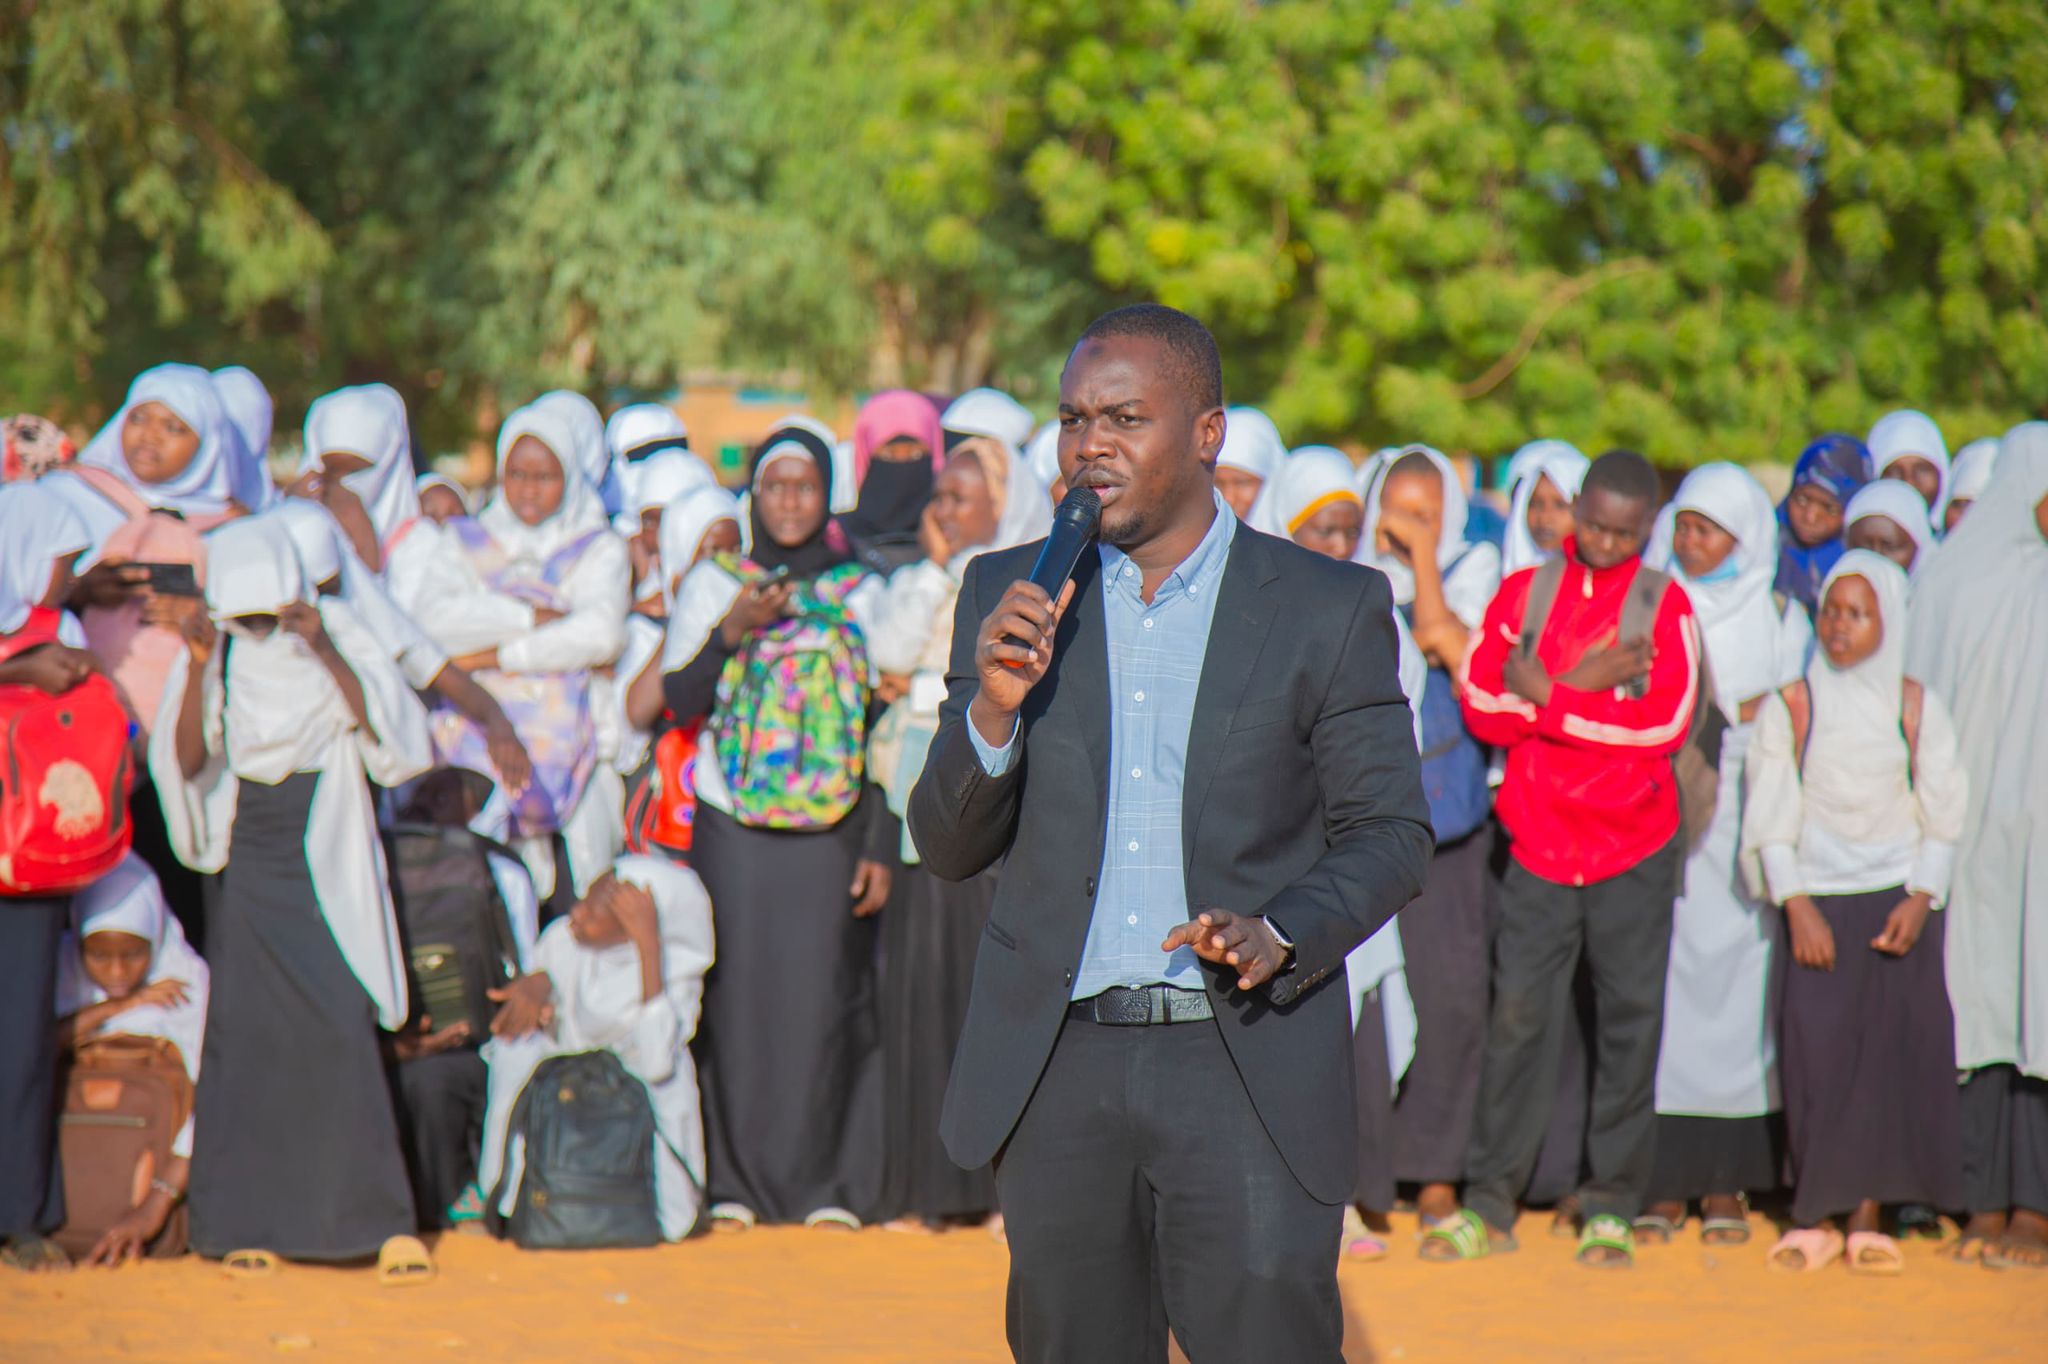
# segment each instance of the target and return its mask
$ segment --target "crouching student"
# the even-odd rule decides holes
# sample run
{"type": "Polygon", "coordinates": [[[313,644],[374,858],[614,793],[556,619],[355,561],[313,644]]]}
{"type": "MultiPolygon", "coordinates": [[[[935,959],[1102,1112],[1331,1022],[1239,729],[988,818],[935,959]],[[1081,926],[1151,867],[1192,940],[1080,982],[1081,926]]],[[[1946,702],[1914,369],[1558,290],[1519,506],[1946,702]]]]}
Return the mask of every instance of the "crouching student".
{"type": "MultiPolygon", "coordinates": [[[[174,1045],[190,1079],[198,1081],[211,975],[206,964],[190,946],[165,901],[156,876],[138,855],[130,853],[113,871],[72,898],[72,929],[60,955],[57,980],[58,1041],[66,1049],[115,1035],[164,1038],[174,1045]]],[[[187,1193],[195,1122],[189,1115],[171,1143],[171,1160],[135,1193],[133,1209],[102,1236],[83,1260],[86,1264],[114,1266],[141,1257],[158,1238],[187,1193]]]]}
{"type": "Polygon", "coordinates": [[[1748,760],[1749,802],[1743,817],[1743,847],[1759,856],[1769,896],[1787,916],[1793,962],[1785,981],[1780,1042],[1795,1226],[1770,1253],[1774,1267],[1812,1271],[1828,1265],[1846,1253],[1852,1271],[1896,1275],[1904,1266],[1898,1246],[1880,1231],[1881,1204],[1906,1202],[1956,1208],[1962,1200],[1961,1099],[1956,1081],[1955,1025],[1945,982],[1943,917],[1929,912],[1946,899],[1968,793],[1953,728],[1943,700],[1904,674],[1908,587],[1903,571],[1871,551],[1849,550],[1825,580],[1816,627],[1820,649],[1802,681],[1765,700],[1748,760]]]}
{"type": "Polygon", "coordinates": [[[505,1185],[499,1211],[510,1215],[523,1171],[523,1142],[509,1131],[511,1113],[534,1070],[549,1057],[603,1049],[646,1085],[655,1123],[655,1190],[663,1238],[678,1241],[690,1233],[701,1212],[705,1145],[695,1068],[689,1049],[699,1019],[703,978],[714,958],[711,905],[695,873],[655,857],[628,854],[599,879],[566,917],[551,924],[537,943],[531,970],[492,996],[502,1002],[483,1053],[489,1076],[480,1185],[489,1190],[505,1185]]]}
{"type": "Polygon", "coordinates": [[[377,1255],[385,1282],[408,1282],[431,1275],[431,1262],[413,1237],[414,1209],[380,1051],[379,1028],[397,1030],[409,1014],[403,956],[369,785],[394,786],[424,771],[430,755],[425,713],[384,650],[339,598],[314,599],[286,529],[269,517],[226,526],[209,540],[207,601],[192,600],[180,621],[188,651],[174,660],[149,754],[174,852],[194,870],[222,872],[221,902],[209,927],[213,986],[196,1106],[191,1189],[193,1246],[236,1272],[266,1274],[278,1259],[345,1260],[377,1255]]]}

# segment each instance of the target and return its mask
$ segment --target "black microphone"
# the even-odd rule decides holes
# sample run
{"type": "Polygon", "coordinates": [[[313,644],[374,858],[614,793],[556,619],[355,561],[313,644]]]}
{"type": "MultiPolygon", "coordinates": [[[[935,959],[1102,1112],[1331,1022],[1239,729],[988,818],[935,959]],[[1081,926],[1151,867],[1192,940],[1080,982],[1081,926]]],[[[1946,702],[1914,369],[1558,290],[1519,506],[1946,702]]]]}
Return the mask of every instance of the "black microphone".
{"type": "MultiPolygon", "coordinates": [[[[1091,488],[1077,485],[1070,490],[1054,512],[1052,528],[1028,577],[1029,581],[1043,589],[1055,603],[1074,571],[1082,553],[1097,536],[1101,507],[1099,495],[1091,488]]],[[[1021,647],[1029,647],[1015,636],[1005,636],[1005,642],[1021,647]]]]}

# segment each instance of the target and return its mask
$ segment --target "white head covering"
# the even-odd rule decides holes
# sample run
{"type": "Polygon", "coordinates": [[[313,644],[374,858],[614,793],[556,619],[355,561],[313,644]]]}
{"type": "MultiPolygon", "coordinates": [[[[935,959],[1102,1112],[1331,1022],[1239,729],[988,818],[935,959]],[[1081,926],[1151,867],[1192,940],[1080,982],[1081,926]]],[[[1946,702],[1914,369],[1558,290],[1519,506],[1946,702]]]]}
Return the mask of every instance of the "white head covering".
{"type": "Polygon", "coordinates": [[[977,552],[1012,547],[1038,539],[1050,532],[1052,509],[1048,489],[1040,483],[1015,445],[999,437],[979,436],[957,447],[974,455],[996,503],[998,518],[993,540],[988,545],[976,547],[977,552]]]}
{"type": "Polygon", "coordinates": [[[1252,509],[1250,523],[1254,529],[1286,539],[1324,507],[1335,502],[1348,502],[1363,509],[1363,498],[1356,485],[1354,467],[1349,457],[1328,446],[1305,446],[1291,453],[1272,467],[1261,495],[1252,509]]]}
{"type": "Polygon", "coordinates": [[[307,411],[303,434],[308,458],[317,469],[326,453],[349,454],[367,461],[370,468],[344,476],[341,484],[361,500],[380,542],[388,546],[396,533],[420,514],[405,405],[401,396],[386,384],[372,384],[338,389],[316,400],[307,411]]]}
{"type": "Polygon", "coordinates": [[[1576,497],[1591,462],[1577,448],[1561,440],[1541,439],[1524,444],[1510,459],[1505,478],[1511,492],[1511,502],[1502,555],[1502,576],[1507,576],[1540,563],[1546,556],[1536,547],[1528,528],[1528,513],[1539,479],[1547,477],[1568,501],[1576,497]]]}
{"type": "Polygon", "coordinates": [[[1260,410],[1246,405],[1227,408],[1225,436],[1217,458],[1217,465],[1237,469],[1269,481],[1288,455],[1288,450],[1274,423],[1260,410]]]}
{"type": "Polygon", "coordinates": [[[656,403],[629,404],[615,412],[605,425],[605,442],[613,462],[626,464],[633,451],[656,442],[688,440],[687,427],[680,415],[667,405],[656,403]]]}
{"type": "Polygon", "coordinates": [[[132,383],[124,403],[88,444],[79,457],[79,463],[108,470],[126,482],[149,505],[189,516],[215,516],[225,511],[236,490],[235,466],[241,451],[240,439],[221,404],[210,375],[204,369],[184,364],[164,364],[142,372],[132,383]],[[122,432],[132,410],[144,403],[157,402],[170,409],[201,438],[199,448],[186,468],[170,480],[156,484],[142,482],[128,466],[122,447],[122,432]]]}
{"type": "Polygon", "coordinates": [[[516,559],[542,561],[577,538],[606,524],[607,518],[598,495],[575,456],[578,438],[577,427],[565,404],[536,402],[511,413],[499,431],[496,455],[498,489],[477,518],[506,553],[516,559]],[[524,436],[532,436],[554,454],[563,471],[564,491],[560,506],[537,527],[524,524],[505,501],[502,487],[507,459],[515,444],[524,436]]]}
{"type": "Polygon", "coordinates": [[[1867,443],[1871,456],[1871,467],[1880,480],[1886,469],[1903,456],[1917,455],[1930,461],[1937,468],[1940,478],[1937,494],[1929,510],[1928,521],[1939,532],[1951,492],[1951,467],[1945,439],[1932,418],[1917,410],[1902,409],[1884,415],[1872,428],[1867,443]]]}
{"type": "Polygon", "coordinates": [[[126,1010],[108,1023],[103,1033],[165,1037],[178,1047],[187,1072],[194,1081],[198,1078],[210,981],[209,967],[190,946],[168,907],[154,872],[132,851],[105,876],[73,895],[69,931],[59,955],[56,1012],[61,1017],[109,999],[107,993],[86,974],[80,957],[84,940],[99,932],[123,932],[149,942],[152,954],[143,984],[169,979],[185,983],[187,1002],[175,1007],[146,1005],[126,1010]]]}
{"type": "Polygon", "coordinates": [[[1719,704],[1726,715],[1737,716],[1741,703],[1796,680],[1804,664],[1804,656],[1789,656],[1780,646],[1780,615],[1772,591],[1777,565],[1778,529],[1775,508],[1767,492],[1748,472],[1731,463],[1712,463],[1695,468],[1682,482],[1673,501],[1659,513],[1643,562],[1674,576],[1682,584],[1702,626],[1719,704]],[[1691,579],[1678,563],[1672,547],[1676,514],[1687,511],[1702,515],[1736,539],[1728,559],[1706,578],[1691,579]]]}
{"type": "Polygon", "coordinates": [[[431,488],[443,488],[453,493],[461,504],[465,515],[472,513],[469,491],[454,480],[442,474],[430,472],[418,476],[415,482],[416,496],[422,496],[431,488]]]}
{"type": "Polygon", "coordinates": [[[1387,479],[1400,460],[1411,454],[1422,454],[1437,471],[1442,485],[1443,516],[1437,549],[1437,565],[1444,575],[1445,604],[1470,628],[1477,628],[1500,583],[1500,552],[1488,543],[1470,544],[1465,537],[1470,502],[1457,471],[1442,453],[1425,445],[1412,445],[1381,452],[1384,462],[1377,466],[1363,495],[1365,506],[1364,532],[1353,560],[1378,569],[1387,576],[1397,605],[1406,605],[1414,600],[1414,572],[1391,553],[1382,556],[1377,550],[1377,532],[1382,514],[1381,501],[1387,479]]]}
{"type": "MultiPolygon", "coordinates": [[[[677,983],[700,980],[714,960],[714,932],[710,902],[696,873],[658,857],[630,854],[617,858],[612,870],[616,880],[645,889],[655,901],[664,980],[677,983]]],[[[582,947],[575,953],[569,981],[555,981],[568,1033],[589,1042],[617,1035],[621,1021],[642,1014],[642,975],[638,950],[628,942],[595,949],[582,947]]],[[[692,1028],[685,1025],[678,1037],[672,1023],[667,1033],[673,1042],[686,1041],[692,1028]]],[[[638,1074],[654,1057],[634,1057],[638,1074]]],[[[641,1078],[658,1080],[666,1076],[658,1074],[641,1078]]]]}
{"type": "Polygon", "coordinates": [[[284,498],[268,515],[276,519],[286,530],[298,555],[306,581],[316,587],[343,574],[344,565],[339,527],[324,507],[303,498],[284,498]]]}
{"type": "Polygon", "coordinates": [[[598,496],[608,517],[617,513],[623,492],[605,437],[605,421],[596,404],[583,394],[570,390],[551,390],[535,399],[528,407],[559,415],[570,441],[567,448],[551,446],[561,458],[570,461],[598,496]]]}
{"type": "Polygon", "coordinates": [[[665,607],[673,608],[676,581],[689,570],[706,535],[721,519],[740,524],[740,508],[736,498],[717,484],[709,483],[685,490],[665,507],[660,525],[659,544],[662,595],[665,607]]]}
{"type": "Polygon", "coordinates": [[[637,531],[639,514],[654,507],[666,507],[685,494],[698,488],[718,486],[718,480],[708,464],[694,454],[678,449],[668,449],[657,452],[625,470],[630,495],[621,508],[621,517],[631,517],[633,531],[637,531]]]}
{"type": "Polygon", "coordinates": [[[1014,449],[1022,448],[1032,435],[1035,423],[1028,409],[1007,393],[988,387],[979,387],[960,395],[941,414],[941,425],[944,430],[967,435],[981,435],[1000,440],[1014,449]]]}
{"type": "Polygon", "coordinates": [[[1050,498],[1050,490],[1061,476],[1058,455],[1059,424],[1056,420],[1045,423],[1032,435],[1023,452],[1026,461],[1034,475],[1047,490],[1050,498]]]}
{"type": "Polygon", "coordinates": [[[1937,542],[1925,513],[1926,504],[1916,489],[1897,479],[1878,479],[1866,484],[1851,497],[1844,514],[1844,535],[1858,521],[1871,516],[1883,516],[1899,525],[1916,542],[1917,554],[1910,575],[1914,580],[1927,567],[1937,542]]]}
{"type": "Polygon", "coordinates": [[[1974,440],[1957,452],[1951,471],[1949,487],[1949,502],[1974,501],[1981,496],[1991,477],[2000,449],[2000,440],[1993,437],[1974,440]]]}
{"type": "Polygon", "coordinates": [[[233,462],[234,498],[252,512],[262,511],[278,496],[266,464],[273,429],[274,404],[266,388],[254,373],[240,365],[214,370],[210,377],[225,412],[241,441],[241,457],[233,462]]]}
{"type": "Polygon", "coordinates": [[[38,481],[0,485],[0,635],[20,628],[32,608],[39,606],[48,592],[56,559],[89,549],[92,539],[85,524],[67,500],[38,481]]]}
{"type": "Polygon", "coordinates": [[[1818,647],[1804,673],[1811,692],[1812,723],[1800,783],[1811,808],[1828,813],[1825,821],[1833,832],[1855,843],[1879,843],[1914,817],[1897,806],[1912,799],[1903,777],[1908,759],[1900,722],[1909,626],[1907,577],[1894,562],[1873,551],[1846,550],[1826,577],[1819,600],[1825,603],[1827,589],[1844,577],[1860,577],[1873,588],[1882,621],[1882,640],[1873,655],[1851,668],[1838,670],[1818,647]]]}

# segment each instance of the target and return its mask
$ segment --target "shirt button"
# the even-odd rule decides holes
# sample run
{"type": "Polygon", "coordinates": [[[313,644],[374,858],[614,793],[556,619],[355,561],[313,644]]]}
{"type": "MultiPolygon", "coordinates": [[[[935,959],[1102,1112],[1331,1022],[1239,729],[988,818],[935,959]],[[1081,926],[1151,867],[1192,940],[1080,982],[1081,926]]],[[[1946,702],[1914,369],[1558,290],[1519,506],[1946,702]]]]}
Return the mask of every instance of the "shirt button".
{"type": "Polygon", "coordinates": [[[1136,915],[1127,916],[1127,924],[1134,926],[1138,924],[1138,919],[1136,915]]]}
{"type": "Polygon", "coordinates": [[[1143,628],[1148,629],[1148,630],[1154,628],[1154,621],[1150,618],[1146,618],[1143,622],[1143,628]]]}
{"type": "Polygon", "coordinates": [[[1141,690],[1134,693],[1134,701],[1141,703],[1145,700],[1145,693],[1141,690]]]}
{"type": "Polygon", "coordinates": [[[1129,851],[1135,852],[1139,850],[1139,843],[1135,840],[1131,840],[1127,846],[1129,851]]]}
{"type": "Polygon", "coordinates": [[[1131,777],[1134,779],[1138,779],[1142,777],[1142,769],[1134,767],[1131,771],[1131,777]]]}

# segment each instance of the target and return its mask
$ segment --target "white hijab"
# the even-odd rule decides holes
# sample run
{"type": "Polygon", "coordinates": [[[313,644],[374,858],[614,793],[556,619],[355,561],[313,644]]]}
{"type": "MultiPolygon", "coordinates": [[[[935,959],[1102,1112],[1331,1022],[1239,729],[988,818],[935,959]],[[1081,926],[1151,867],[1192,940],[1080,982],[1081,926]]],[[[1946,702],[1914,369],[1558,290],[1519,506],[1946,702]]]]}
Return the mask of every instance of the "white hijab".
{"type": "Polygon", "coordinates": [[[1872,428],[1866,443],[1871,455],[1871,465],[1878,479],[1882,480],[1886,469],[1902,457],[1915,454],[1928,460],[1938,469],[1940,479],[1937,494],[1925,518],[1938,535],[1951,493],[1951,466],[1945,439],[1932,418],[1917,410],[1903,409],[1886,414],[1872,428]]]}
{"type": "Polygon", "coordinates": [[[344,602],[328,597],[317,604],[328,634],[360,684],[371,728],[360,728],[330,673],[299,638],[281,626],[259,639],[235,623],[238,616],[274,613],[311,595],[291,537],[278,517],[266,516],[233,521],[208,537],[207,600],[233,644],[215,649],[205,690],[208,761],[196,777],[184,776],[174,737],[191,656],[182,650],[173,657],[150,746],[150,768],[163,801],[167,833],[178,859],[197,871],[218,871],[227,864],[241,780],[273,785],[298,772],[320,772],[305,832],[305,848],[315,897],[346,962],[376,1006],[381,1026],[396,1030],[408,1015],[405,968],[368,781],[393,788],[427,770],[432,760],[426,715],[385,649],[344,602]],[[218,661],[227,653],[226,678],[218,661]]]}
{"type": "Polygon", "coordinates": [[[633,531],[637,532],[639,515],[646,510],[667,506],[686,494],[699,488],[719,486],[711,467],[694,454],[678,449],[666,449],[653,454],[638,464],[628,466],[625,472],[629,495],[621,510],[621,517],[630,517],[633,531]]]}
{"type": "Polygon", "coordinates": [[[178,1047],[189,1077],[198,1080],[210,983],[209,967],[190,946],[164,898],[157,877],[140,856],[131,851],[111,872],[74,895],[70,909],[70,929],[59,955],[56,1012],[60,1018],[110,998],[85,972],[80,956],[85,939],[97,933],[115,931],[130,934],[150,943],[151,955],[144,984],[169,979],[185,983],[187,1002],[176,1006],[144,1005],[124,1011],[108,1023],[101,1034],[166,1037],[178,1047]]]}
{"type": "Polygon", "coordinates": [[[594,402],[581,393],[565,389],[546,392],[528,406],[557,415],[566,428],[569,447],[551,446],[561,458],[571,461],[597,495],[608,517],[617,513],[623,492],[605,436],[605,420],[594,402]]]}
{"type": "Polygon", "coordinates": [[[686,441],[688,437],[687,427],[682,418],[668,405],[656,403],[636,403],[622,407],[611,416],[604,428],[605,444],[612,460],[617,464],[627,464],[634,451],[655,442],[686,441]]]}
{"type": "Polygon", "coordinates": [[[1009,394],[990,387],[979,387],[962,394],[946,407],[941,416],[942,430],[961,434],[985,436],[1003,442],[1014,450],[1023,447],[1032,436],[1035,423],[1030,411],[1009,394]]]}
{"type": "Polygon", "coordinates": [[[732,494],[714,483],[699,486],[684,492],[665,507],[661,521],[659,536],[660,573],[664,607],[673,611],[678,581],[688,573],[706,536],[717,523],[728,519],[739,525],[741,508],[732,494]]]}
{"type": "Polygon", "coordinates": [[[510,558],[539,566],[557,551],[592,530],[606,526],[608,519],[597,491],[585,475],[577,454],[579,437],[575,420],[566,414],[567,404],[536,402],[513,412],[500,429],[496,454],[497,489],[477,519],[510,558]],[[519,438],[531,436],[553,453],[563,472],[564,493],[558,508],[537,526],[529,526],[516,515],[504,498],[502,488],[507,458],[519,438]]]}
{"type": "Polygon", "coordinates": [[[1033,434],[1022,453],[1033,474],[1048,491],[1048,499],[1051,489],[1060,477],[1058,454],[1059,422],[1048,421],[1033,434]]]}
{"type": "Polygon", "coordinates": [[[308,460],[318,469],[325,454],[350,454],[369,462],[369,468],[343,477],[342,484],[362,501],[380,542],[388,547],[399,530],[421,515],[404,401],[395,390],[382,383],[338,389],[316,400],[308,410],[303,430],[308,460]]]}
{"type": "Polygon", "coordinates": [[[977,436],[957,447],[974,454],[999,511],[994,537],[987,545],[972,547],[975,553],[1013,547],[1041,538],[1050,532],[1052,508],[1047,487],[1039,482],[1026,459],[1012,443],[995,436],[977,436]]]}
{"type": "Polygon", "coordinates": [[[1766,490],[1746,471],[1732,463],[1713,463],[1695,468],[1682,482],[1672,502],[1659,513],[1643,562],[1673,576],[1683,587],[1703,628],[1718,703],[1726,716],[1737,717],[1741,703],[1796,680],[1805,666],[1803,641],[1795,651],[1784,648],[1783,618],[1772,593],[1778,558],[1778,529],[1775,508],[1766,490]],[[1703,516],[1737,540],[1727,560],[1704,579],[1687,577],[1671,549],[1676,516],[1684,510],[1703,516]]]}
{"type": "Polygon", "coordinates": [[[398,606],[379,577],[362,562],[344,532],[322,505],[300,498],[284,498],[266,515],[280,521],[291,539],[309,587],[317,587],[336,577],[340,578],[339,596],[381,646],[385,654],[395,659],[416,651],[445,658],[413,619],[398,606]]]}
{"type": "Polygon", "coordinates": [[[1981,496],[1991,477],[2000,449],[2000,441],[1993,436],[1969,442],[1957,452],[1952,466],[1949,488],[1949,502],[1974,501],[1981,496]]]}
{"type": "Polygon", "coordinates": [[[1929,564],[1937,543],[1931,524],[1925,515],[1926,504],[1916,489],[1897,479],[1877,479],[1866,484],[1851,497],[1844,512],[1844,535],[1860,520],[1873,516],[1882,516],[1894,522],[1915,542],[1917,553],[1909,576],[1915,582],[1929,564]]]}
{"type": "MultiPolygon", "coordinates": [[[[632,1045],[631,1025],[641,1017],[643,1001],[639,950],[628,942],[594,949],[579,943],[569,963],[549,960],[560,1016],[556,1041],[579,1047],[620,1046],[633,1072],[651,1083],[660,1083],[676,1065],[676,1057],[658,1057],[632,1045]]],[[[716,954],[712,908],[697,874],[657,857],[628,854],[617,859],[612,868],[616,880],[646,889],[654,900],[658,922],[664,995],[684,994],[692,1005],[678,1021],[685,1041],[694,1029],[694,1003],[716,954]]]]}
{"type": "Polygon", "coordinates": [[[1443,515],[1437,548],[1437,565],[1444,575],[1443,589],[1447,606],[1470,628],[1477,628],[1501,580],[1500,552],[1488,543],[1471,544],[1465,538],[1470,503],[1458,472],[1441,452],[1425,445],[1411,445],[1382,453],[1383,460],[1374,471],[1363,496],[1365,507],[1364,531],[1354,561],[1379,569],[1389,580],[1396,606],[1413,602],[1415,587],[1413,571],[1392,554],[1381,555],[1376,544],[1384,486],[1394,467],[1409,454],[1422,454],[1437,472],[1442,485],[1443,515]]]}
{"type": "Polygon", "coordinates": [[[464,516],[472,514],[471,502],[469,492],[460,483],[442,474],[430,472],[418,476],[415,481],[416,497],[422,497],[431,488],[442,488],[455,495],[462,507],[464,516]]]}
{"type": "Polygon", "coordinates": [[[1327,505],[1345,501],[1363,508],[1363,498],[1357,487],[1354,466],[1348,457],[1328,446],[1305,446],[1286,456],[1272,468],[1250,515],[1251,526],[1264,533],[1291,540],[1297,530],[1327,505]]]}
{"type": "Polygon", "coordinates": [[[1510,459],[1506,473],[1511,503],[1502,556],[1502,573],[1504,577],[1539,564],[1547,556],[1536,547],[1528,527],[1528,512],[1539,480],[1547,477],[1568,501],[1577,496],[1591,462],[1577,448],[1562,440],[1540,439],[1524,445],[1510,459]]]}
{"type": "Polygon", "coordinates": [[[278,496],[269,474],[266,460],[273,431],[274,403],[266,388],[256,374],[239,365],[214,370],[210,377],[225,412],[241,442],[241,453],[231,466],[235,499],[251,512],[262,512],[278,496]]]}
{"type": "Polygon", "coordinates": [[[78,458],[81,464],[104,469],[123,479],[148,505],[189,516],[217,516],[225,511],[236,492],[236,465],[241,452],[241,440],[222,405],[211,377],[205,369],[185,364],[164,364],[142,372],[133,382],[122,406],[91,440],[78,458]],[[200,437],[200,446],[187,467],[173,478],[161,483],[144,483],[129,469],[122,446],[122,433],[132,409],[152,401],[169,408],[200,437]]]}
{"type": "Polygon", "coordinates": [[[68,500],[52,490],[44,481],[0,485],[0,635],[17,630],[48,593],[55,563],[64,556],[89,549],[92,540],[85,523],[68,500]]]}
{"type": "Polygon", "coordinates": [[[1883,627],[1881,643],[1870,657],[1847,670],[1837,669],[1818,648],[1804,674],[1811,693],[1812,722],[1800,782],[1807,815],[1850,843],[1872,844],[1890,841],[1917,827],[1918,816],[1906,774],[1908,754],[1900,723],[1909,627],[1907,578],[1894,562],[1871,551],[1849,550],[1839,559],[1823,583],[1820,600],[1824,603],[1828,587],[1848,576],[1868,582],[1877,599],[1883,627]]]}

